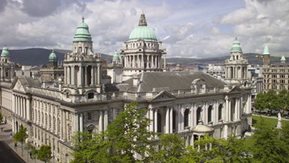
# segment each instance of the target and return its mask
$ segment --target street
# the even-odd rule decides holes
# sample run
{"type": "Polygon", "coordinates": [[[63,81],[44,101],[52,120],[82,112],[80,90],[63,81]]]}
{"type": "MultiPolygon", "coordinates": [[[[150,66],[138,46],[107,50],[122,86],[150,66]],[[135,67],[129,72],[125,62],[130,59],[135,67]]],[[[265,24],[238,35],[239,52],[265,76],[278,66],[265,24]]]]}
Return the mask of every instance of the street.
{"type": "Polygon", "coordinates": [[[0,141],[0,162],[3,163],[24,163],[24,161],[15,153],[14,152],[12,149],[10,149],[8,145],[2,141],[0,141]]]}

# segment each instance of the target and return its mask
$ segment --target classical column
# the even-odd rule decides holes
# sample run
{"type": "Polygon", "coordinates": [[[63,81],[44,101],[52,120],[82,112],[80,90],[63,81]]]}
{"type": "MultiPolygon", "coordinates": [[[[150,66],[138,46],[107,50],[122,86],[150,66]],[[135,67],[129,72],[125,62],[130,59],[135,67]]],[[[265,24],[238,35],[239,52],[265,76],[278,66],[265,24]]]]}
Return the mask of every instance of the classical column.
{"type": "MultiPolygon", "coordinates": [[[[157,133],[158,131],[158,111],[159,110],[155,109],[153,115],[154,113],[154,132],[157,133]]],[[[161,125],[160,123],[159,125],[161,125]]]]}
{"type": "Polygon", "coordinates": [[[101,79],[100,72],[100,64],[98,64],[97,67],[97,72],[98,70],[97,75],[97,85],[100,85],[100,77],[101,79]]]}
{"type": "Polygon", "coordinates": [[[88,83],[87,80],[88,82],[87,77],[88,75],[87,74],[88,70],[87,72],[88,69],[88,66],[84,66],[84,81],[85,79],[84,84],[86,86],[88,86],[88,83]]]}
{"type": "Polygon", "coordinates": [[[73,66],[75,65],[71,66],[71,84],[74,85],[75,85],[75,66],[73,66]]]}
{"type": "Polygon", "coordinates": [[[74,132],[78,132],[79,130],[79,116],[76,112],[74,115],[74,127],[73,125],[74,129],[73,128],[74,132]]]}
{"type": "Polygon", "coordinates": [[[225,124],[223,130],[224,128],[224,136],[223,134],[224,139],[227,139],[228,137],[228,126],[229,125],[225,124]]]}
{"type": "Polygon", "coordinates": [[[26,99],[27,105],[26,104],[27,112],[27,116],[28,114],[27,119],[27,120],[31,120],[31,109],[32,111],[31,107],[30,100],[29,98],[26,99]]]}
{"type": "Polygon", "coordinates": [[[106,109],[104,112],[104,131],[107,130],[108,122],[108,112],[106,109]]]}
{"type": "Polygon", "coordinates": [[[67,72],[67,68],[68,67],[64,66],[64,78],[65,76],[64,81],[64,85],[68,84],[67,83],[67,74],[66,70],[67,72]]]}
{"type": "Polygon", "coordinates": [[[169,109],[167,106],[166,111],[166,120],[165,129],[165,133],[169,133],[169,109]]]}
{"type": "Polygon", "coordinates": [[[95,73],[94,70],[95,70],[94,66],[91,66],[91,85],[95,86],[93,85],[95,85],[95,79],[94,81],[95,77],[95,73]]]}
{"type": "Polygon", "coordinates": [[[99,111],[99,131],[102,132],[103,130],[103,111],[99,111]]]}
{"type": "Polygon", "coordinates": [[[79,69],[77,73],[77,81],[78,79],[77,84],[78,86],[82,86],[82,76],[81,76],[83,69],[82,71],[82,66],[80,65],[78,65],[79,69]]]}
{"type": "Polygon", "coordinates": [[[225,112],[223,113],[227,113],[223,115],[226,116],[224,118],[225,122],[228,122],[229,120],[229,99],[227,95],[225,98],[225,112]]]}
{"type": "Polygon", "coordinates": [[[79,130],[81,132],[83,132],[83,113],[80,113],[79,116],[79,125],[80,123],[79,130]]]}
{"type": "Polygon", "coordinates": [[[154,130],[154,111],[151,107],[148,112],[149,112],[148,115],[149,121],[150,119],[149,131],[153,132],[154,130]]]}
{"type": "Polygon", "coordinates": [[[174,107],[170,108],[170,119],[169,117],[170,121],[169,119],[170,123],[170,133],[173,133],[173,108],[174,107]]]}

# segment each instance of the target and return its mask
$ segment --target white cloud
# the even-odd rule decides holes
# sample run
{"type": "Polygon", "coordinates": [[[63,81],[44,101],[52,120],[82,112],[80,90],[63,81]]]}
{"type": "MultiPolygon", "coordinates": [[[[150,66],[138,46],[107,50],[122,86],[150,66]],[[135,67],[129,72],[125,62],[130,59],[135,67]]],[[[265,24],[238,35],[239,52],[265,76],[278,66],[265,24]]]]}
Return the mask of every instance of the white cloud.
{"type": "Polygon", "coordinates": [[[264,44],[268,44],[272,53],[281,54],[287,53],[289,49],[287,45],[289,38],[289,16],[288,12],[289,4],[286,0],[269,0],[265,1],[251,0],[245,0],[245,6],[240,6],[235,11],[228,6],[216,6],[216,10],[212,7],[207,8],[208,4],[204,4],[193,10],[191,9],[192,5],[187,5],[175,7],[175,2],[161,1],[115,0],[88,0],[84,1],[76,0],[40,0],[44,3],[32,4],[36,2],[29,0],[15,0],[11,1],[3,0],[0,9],[0,22],[1,26],[0,35],[0,46],[6,45],[10,47],[20,48],[27,47],[36,47],[59,48],[70,49],[74,33],[77,26],[80,22],[83,15],[85,17],[94,41],[94,48],[98,51],[105,53],[109,53],[121,48],[123,42],[127,40],[129,35],[133,28],[137,25],[140,13],[144,10],[149,25],[154,28],[157,35],[160,40],[164,39],[164,45],[167,49],[169,57],[179,56],[188,57],[214,57],[229,54],[231,43],[236,35],[240,38],[244,52],[261,52],[264,44]]]}

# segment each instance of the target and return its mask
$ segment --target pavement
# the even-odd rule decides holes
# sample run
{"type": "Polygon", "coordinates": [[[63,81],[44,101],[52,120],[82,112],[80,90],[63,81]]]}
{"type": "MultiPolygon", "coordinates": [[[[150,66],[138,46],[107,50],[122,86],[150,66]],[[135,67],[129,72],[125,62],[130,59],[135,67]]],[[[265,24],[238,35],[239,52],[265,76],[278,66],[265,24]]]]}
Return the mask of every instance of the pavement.
{"type": "Polygon", "coordinates": [[[31,159],[29,153],[25,147],[23,148],[23,152],[21,147],[22,147],[20,143],[18,143],[16,147],[12,139],[12,133],[11,126],[8,124],[0,124],[0,157],[1,163],[43,163],[45,163],[41,161],[36,159],[31,159]]]}

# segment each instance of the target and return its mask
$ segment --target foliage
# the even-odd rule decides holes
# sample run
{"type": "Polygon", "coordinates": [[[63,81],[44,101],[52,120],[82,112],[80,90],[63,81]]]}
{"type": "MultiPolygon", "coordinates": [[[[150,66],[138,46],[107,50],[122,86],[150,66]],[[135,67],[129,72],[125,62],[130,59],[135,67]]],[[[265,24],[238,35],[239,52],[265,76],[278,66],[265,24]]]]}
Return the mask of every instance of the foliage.
{"type": "Polygon", "coordinates": [[[155,148],[151,154],[153,158],[154,162],[167,162],[169,163],[180,162],[184,155],[186,150],[185,146],[184,141],[179,135],[175,134],[164,134],[160,136],[159,149],[157,149],[155,148]]]}
{"type": "Polygon", "coordinates": [[[256,160],[258,160],[262,162],[286,162],[286,161],[289,156],[288,143],[285,143],[283,139],[282,133],[284,129],[280,130],[265,125],[264,121],[263,120],[258,124],[256,126],[256,130],[253,136],[253,138],[255,141],[252,148],[253,156],[256,160]]]}
{"type": "Polygon", "coordinates": [[[153,134],[147,130],[150,120],[146,118],[145,119],[146,111],[147,110],[138,108],[137,103],[131,103],[126,106],[123,112],[121,112],[111,124],[109,124],[108,128],[105,132],[97,134],[90,135],[87,133],[81,133],[76,136],[74,143],[75,143],[74,162],[135,162],[141,160],[136,160],[134,156],[138,156],[144,162],[150,158],[147,154],[150,150],[153,134]]]}
{"type": "Polygon", "coordinates": [[[42,145],[38,151],[37,149],[37,159],[41,160],[42,161],[46,162],[50,160],[52,156],[51,147],[47,145],[42,145]]]}
{"type": "Polygon", "coordinates": [[[15,136],[14,134],[13,138],[15,142],[20,142],[22,145],[22,156],[23,154],[23,144],[27,138],[28,136],[27,132],[26,134],[27,130],[28,129],[24,128],[21,124],[19,130],[19,131],[15,133],[15,136]]]}
{"type": "Polygon", "coordinates": [[[287,90],[283,90],[279,92],[278,92],[271,90],[270,91],[258,94],[255,103],[255,107],[260,110],[265,109],[275,110],[284,111],[289,109],[289,93],[287,90]]]}
{"type": "Polygon", "coordinates": [[[155,135],[147,130],[149,122],[145,115],[145,111],[141,109],[134,103],[126,106],[125,110],[119,114],[116,118],[108,127],[107,131],[96,134],[85,133],[77,133],[74,138],[74,163],[99,162],[114,162],[118,163],[127,162],[152,162],[156,163],[163,162],[176,163],[189,162],[222,162],[226,163],[241,162],[289,162],[285,159],[289,158],[289,123],[284,124],[282,129],[275,129],[275,125],[269,124],[274,121],[264,122],[259,118],[256,124],[256,132],[252,137],[244,139],[234,137],[230,137],[226,140],[222,139],[215,139],[207,135],[203,136],[198,140],[194,142],[194,147],[190,146],[186,147],[184,139],[179,134],[167,134],[159,135],[159,140],[155,140],[155,135]]]}

